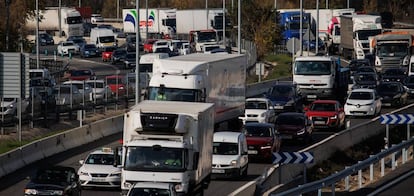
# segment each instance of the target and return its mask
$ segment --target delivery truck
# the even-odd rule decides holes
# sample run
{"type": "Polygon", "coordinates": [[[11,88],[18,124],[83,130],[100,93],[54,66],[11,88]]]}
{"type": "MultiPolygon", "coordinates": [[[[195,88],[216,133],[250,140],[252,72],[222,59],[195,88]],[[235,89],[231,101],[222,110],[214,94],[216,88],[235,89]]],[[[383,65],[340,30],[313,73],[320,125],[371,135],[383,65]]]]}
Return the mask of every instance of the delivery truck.
{"type": "Polygon", "coordinates": [[[381,16],[369,15],[364,14],[362,15],[341,15],[340,18],[341,25],[340,29],[341,41],[340,39],[339,53],[343,56],[348,59],[365,59],[365,55],[369,52],[369,36],[375,36],[382,33],[381,16]]]}
{"type": "Polygon", "coordinates": [[[164,8],[150,8],[148,9],[139,9],[139,13],[136,13],[136,9],[123,9],[123,27],[125,33],[135,33],[135,26],[138,14],[139,14],[139,18],[140,22],[139,22],[141,37],[145,38],[148,27],[148,34],[161,34],[168,37],[175,37],[176,19],[176,9],[164,8]]]}
{"type": "Polygon", "coordinates": [[[211,29],[217,31],[218,35],[222,35],[223,25],[222,26],[223,20],[222,16],[223,14],[223,9],[219,8],[208,9],[208,16],[206,9],[196,9],[176,10],[176,23],[177,37],[180,39],[185,39],[189,40],[189,36],[190,31],[204,30],[211,29]]]}
{"type": "MultiPolygon", "coordinates": [[[[145,100],[134,106],[124,117],[124,124],[122,154],[120,159],[116,158],[115,160],[122,160],[121,183],[122,192],[125,193],[137,183],[146,182],[168,183],[174,185],[177,192],[181,195],[194,195],[201,192],[206,188],[210,182],[212,169],[212,158],[214,123],[214,112],[212,103],[199,103],[168,101],[157,101],[145,100]]],[[[119,157],[116,153],[114,157],[119,157]]]]}
{"type": "Polygon", "coordinates": [[[153,73],[149,85],[147,99],[152,100],[182,101],[185,102],[197,102],[214,103],[215,115],[214,121],[217,126],[224,122],[228,122],[227,125],[234,128],[238,128],[241,124],[238,117],[244,115],[245,105],[245,88],[246,84],[245,79],[245,72],[247,61],[246,56],[241,54],[214,54],[194,53],[187,55],[179,56],[162,59],[154,59],[153,68],[153,73]]]}

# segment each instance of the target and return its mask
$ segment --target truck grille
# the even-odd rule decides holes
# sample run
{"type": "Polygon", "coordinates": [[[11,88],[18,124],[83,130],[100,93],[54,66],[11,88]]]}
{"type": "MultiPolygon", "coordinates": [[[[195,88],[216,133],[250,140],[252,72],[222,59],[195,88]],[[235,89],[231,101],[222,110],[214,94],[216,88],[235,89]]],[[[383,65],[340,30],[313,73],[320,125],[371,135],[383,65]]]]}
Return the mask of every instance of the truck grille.
{"type": "Polygon", "coordinates": [[[395,66],[400,66],[402,64],[400,59],[388,59],[384,60],[384,59],[380,61],[382,61],[382,65],[386,66],[390,65],[395,66]]]}

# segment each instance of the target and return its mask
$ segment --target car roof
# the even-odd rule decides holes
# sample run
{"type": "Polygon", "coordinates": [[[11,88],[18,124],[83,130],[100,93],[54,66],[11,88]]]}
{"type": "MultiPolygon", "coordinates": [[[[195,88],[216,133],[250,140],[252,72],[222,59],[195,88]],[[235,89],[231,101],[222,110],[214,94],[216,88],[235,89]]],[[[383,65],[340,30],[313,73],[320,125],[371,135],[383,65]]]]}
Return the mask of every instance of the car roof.
{"type": "Polygon", "coordinates": [[[103,148],[98,149],[90,153],[91,154],[113,154],[114,152],[112,148],[107,147],[103,147],[103,148]]]}
{"type": "Polygon", "coordinates": [[[375,92],[375,90],[374,89],[364,88],[359,88],[358,89],[354,89],[350,92],[352,93],[353,92],[375,92]]]}
{"type": "Polygon", "coordinates": [[[252,122],[248,122],[243,126],[248,127],[248,126],[255,127],[274,127],[274,124],[270,123],[262,123],[252,122]]]}
{"type": "Polygon", "coordinates": [[[223,131],[219,131],[214,133],[214,142],[226,142],[237,143],[240,136],[244,134],[240,132],[223,131]]]}
{"type": "Polygon", "coordinates": [[[246,102],[249,101],[271,101],[267,98],[248,98],[247,97],[246,102]]]}
{"type": "Polygon", "coordinates": [[[311,103],[313,104],[326,103],[324,104],[328,103],[331,104],[335,104],[339,102],[336,100],[316,100],[311,103]]]}
{"type": "Polygon", "coordinates": [[[280,113],[278,116],[278,117],[283,116],[300,116],[298,115],[303,116],[306,115],[304,113],[296,112],[282,112],[284,113],[280,113]]]}

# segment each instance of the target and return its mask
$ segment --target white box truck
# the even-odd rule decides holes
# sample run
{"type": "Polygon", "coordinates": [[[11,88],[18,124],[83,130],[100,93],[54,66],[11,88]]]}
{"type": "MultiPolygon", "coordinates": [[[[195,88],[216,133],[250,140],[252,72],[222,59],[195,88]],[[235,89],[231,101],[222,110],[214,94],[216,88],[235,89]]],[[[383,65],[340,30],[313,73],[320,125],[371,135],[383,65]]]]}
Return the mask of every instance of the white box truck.
{"type": "MultiPolygon", "coordinates": [[[[61,15],[60,24],[59,28],[59,8],[57,7],[49,7],[44,10],[41,10],[39,14],[41,19],[39,22],[39,31],[45,31],[50,34],[58,36],[59,30],[61,27],[62,35],[66,37],[72,36],[83,36],[83,23],[82,18],[79,11],[73,8],[62,7],[60,11],[61,15]]],[[[32,17],[27,20],[25,25],[27,30],[35,32],[36,30],[36,17],[32,17]]]]}
{"type": "Polygon", "coordinates": [[[125,193],[136,183],[143,182],[157,182],[174,184],[176,191],[188,195],[195,195],[194,192],[201,191],[208,186],[211,177],[212,165],[212,150],[214,126],[214,115],[213,104],[209,103],[197,103],[165,101],[156,101],[144,100],[133,107],[130,111],[125,114],[123,135],[121,184],[122,192],[125,193]]]}
{"type": "MultiPolygon", "coordinates": [[[[176,15],[176,9],[164,8],[149,8],[147,13],[147,9],[139,9],[139,17],[140,23],[139,21],[140,31],[141,37],[146,38],[145,35],[148,26],[148,33],[164,34],[166,36],[175,37],[176,15]]],[[[135,33],[136,28],[135,26],[138,14],[135,9],[123,9],[123,29],[125,33],[135,33]]]]}
{"type": "Polygon", "coordinates": [[[359,59],[365,59],[365,54],[369,52],[369,37],[377,35],[382,33],[381,17],[373,15],[341,15],[340,18],[341,25],[340,29],[341,41],[340,39],[339,53],[346,58],[359,59]]]}
{"type": "Polygon", "coordinates": [[[96,47],[100,49],[102,52],[102,49],[106,47],[117,46],[117,40],[116,40],[114,32],[110,29],[104,28],[100,28],[96,27],[92,29],[91,28],[90,38],[90,42],[96,45],[96,47]]]}
{"type": "Polygon", "coordinates": [[[240,124],[238,117],[244,115],[245,105],[245,72],[247,60],[245,55],[235,54],[214,54],[194,53],[194,54],[172,57],[164,59],[154,59],[153,68],[153,73],[149,85],[147,99],[152,100],[161,100],[191,102],[203,102],[215,104],[215,123],[218,125],[223,122],[230,122],[230,127],[239,128],[240,124]]]}
{"type": "Polygon", "coordinates": [[[218,23],[222,24],[222,17],[217,17],[223,15],[223,9],[219,8],[213,8],[208,10],[208,15],[206,9],[198,9],[176,10],[176,26],[177,34],[180,38],[184,39],[188,39],[189,32],[195,30],[199,30],[214,29],[220,33],[223,29],[215,29],[215,26],[219,26],[218,23]],[[217,20],[221,19],[221,21],[217,20]]]}

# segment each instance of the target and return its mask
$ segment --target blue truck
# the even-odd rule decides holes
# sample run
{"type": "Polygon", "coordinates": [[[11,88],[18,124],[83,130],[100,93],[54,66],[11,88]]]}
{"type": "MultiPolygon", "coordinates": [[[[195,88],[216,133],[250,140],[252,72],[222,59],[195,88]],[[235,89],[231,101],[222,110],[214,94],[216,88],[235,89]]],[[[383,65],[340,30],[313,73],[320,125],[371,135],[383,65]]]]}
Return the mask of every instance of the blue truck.
{"type": "MultiPolygon", "coordinates": [[[[300,35],[300,14],[301,16],[300,11],[296,11],[280,10],[279,15],[279,25],[281,26],[282,32],[282,44],[285,44],[290,38],[294,38],[294,37],[299,39],[300,35]]],[[[302,33],[302,37],[310,26],[312,28],[311,22],[312,20],[310,13],[303,12],[302,17],[303,28],[302,33]]]]}

